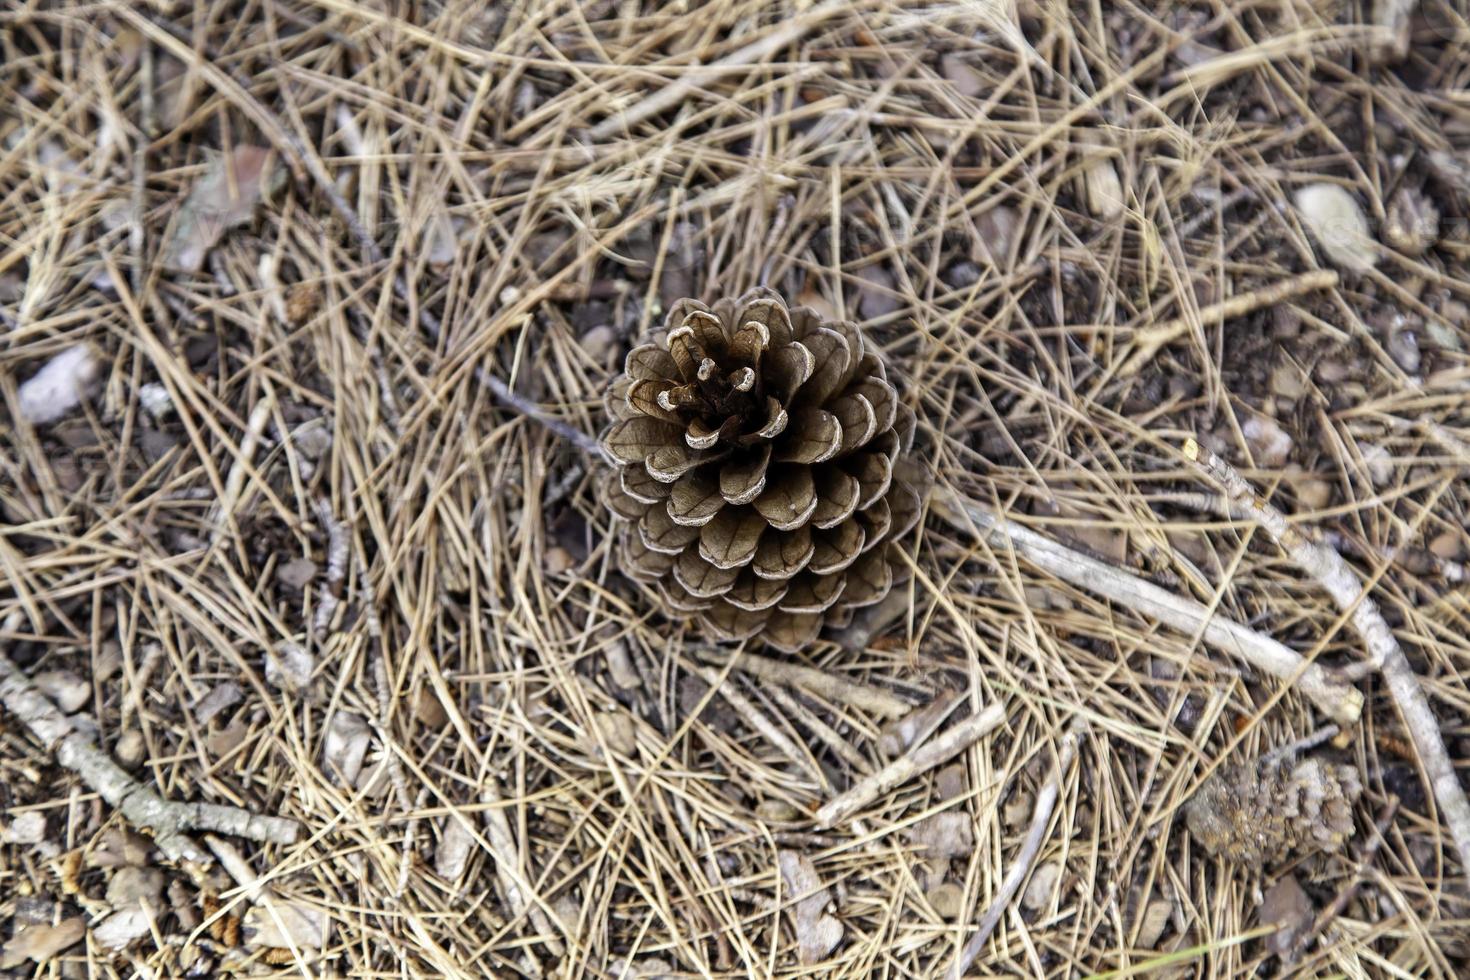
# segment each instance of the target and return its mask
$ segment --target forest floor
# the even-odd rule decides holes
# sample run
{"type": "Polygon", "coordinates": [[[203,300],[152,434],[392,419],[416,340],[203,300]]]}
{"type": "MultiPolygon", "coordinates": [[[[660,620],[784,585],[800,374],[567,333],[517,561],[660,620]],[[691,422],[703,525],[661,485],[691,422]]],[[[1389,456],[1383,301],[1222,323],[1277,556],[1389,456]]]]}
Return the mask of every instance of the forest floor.
{"type": "Polygon", "coordinates": [[[0,14],[0,976],[938,977],[965,961],[972,976],[1463,977],[1470,971],[1470,891],[1445,804],[1470,777],[1470,98],[1470,24],[1457,0],[1075,3],[1052,0],[606,0],[487,4],[465,0],[160,0],[114,5],[10,2],[0,14]],[[935,483],[886,624],[785,658],[717,646],[658,612],[621,572],[596,495],[604,391],[628,350],[678,297],[732,297],[757,284],[865,329],[918,421],[917,451],[935,483]],[[1357,771],[1348,838],[1255,864],[1208,851],[1186,823],[1186,805],[1209,777],[1307,738],[1341,721],[1301,757],[1357,771]],[[1308,541],[1343,558],[1383,621],[1438,729],[1418,733],[1359,623],[1184,451],[1193,441],[1225,460],[1308,541]],[[965,747],[818,823],[820,806],[969,724],[965,747]],[[1298,664],[1282,672],[1207,632],[1225,619],[1298,664]],[[1063,576],[1005,528],[1034,531],[1083,573],[1063,576]],[[1440,742],[1459,774],[1434,787],[1424,739],[1440,742]],[[1194,615],[1169,622],[1139,604],[1149,586],[1194,615]],[[196,802],[286,819],[271,823],[168,806],[196,802]],[[1303,688],[1319,675],[1347,694],[1335,701],[1303,688]],[[965,951],[992,906],[993,929],[965,951]]]}

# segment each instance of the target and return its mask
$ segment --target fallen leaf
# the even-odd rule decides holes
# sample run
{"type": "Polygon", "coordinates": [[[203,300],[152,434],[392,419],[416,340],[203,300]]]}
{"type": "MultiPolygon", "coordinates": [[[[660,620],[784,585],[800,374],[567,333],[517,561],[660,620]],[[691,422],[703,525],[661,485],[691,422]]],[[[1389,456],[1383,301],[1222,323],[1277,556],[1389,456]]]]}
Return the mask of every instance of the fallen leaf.
{"type": "Polygon", "coordinates": [[[1318,183],[1299,189],[1293,199],[1303,223],[1331,262],[1349,271],[1366,272],[1378,262],[1379,248],[1371,236],[1367,220],[1355,198],[1345,189],[1334,184],[1318,183]]]}
{"type": "Polygon", "coordinates": [[[0,969],[12,970],[29,959],[38,964],[44,963],[68,947],[80,941],[87,933],[83,917],[77,916],[64,919],[55,925],[31,925],[19,930],[0,950],[0,969]]]}
{"type": "Polygon", "coordinates": [[[108,883],[106,893],[107,902],[117,911],[132,907],[139,907],[146,902],[155,909],[160,907],[160,898],[165,881],[162,871],[151,867],[124,866],[119,868],[108,883]]]}
{"type": "Polygon", "coordinates": [[[100,945],[109,949],[121,949],[150,933],[150,915],[141,905],[113,912],[92,929],[93,938],[100,945]]]}
{"type": "Polygon", "coordinates": [[[825,911],[830,899],[829,891],[823,886],[810,859],[794,851],[784,850],[778,852],[778,861],[781,874],[787,890],[787,898],[798,899],[789,911],[797,939],[799,959],[802,965],[811,965],[821,961],[842,939],[844,932],[843,924],[825,911]]]}
{"type": "Polygon", "coordinates": [[[326,916],[321,910],[304,904],[287,902],[277,899],[266,905],[257,905],[248,910],[244,919],[247,941],[257,945],[276,948],[300,948],[321,949],[325,942],[326,916]]]}
{"type": "Polygon", "coordinates": [[[243,700],[243,692],[238,685],[229,680],[218,684],[199,700],[194,707],[195,722],[201,726],[207,726],[217,715],[243,700]]]}
{"type": "Polygon", "coordinates": [[[1161,939],[1173,912],[1173,903],[1166,898],[1153,897],[1142,910],[1137,941],[1138,947],[1142,949],[1155,949],[1161,939]]]}
{"type": "Polygon", "coordinates": [[[1275,954],[1284,955],[1294,946],[1297,940],[1312,923],[1315,912],[1313,904],[1292,874],[1288,873],[1267,890],[1257,913],[1259,923],[1264,926],[1276,926],[1278,930],[1267,937],[1266,945],[1275,954]]]}
{"type": "Polygon", "coordinates": [[[329,722],[323,743],[323,766],[329,774],[339,775],[345,784],[353,785],[361,771],[370,740],[370,728],[358,715],[344,711],[337,711],[329,722]]]}
{"type": "Polygon", "coordinates": [[[79,344],[61,352],[48,361],[33,375],[21,384],[18,390],[18,414],[33,425],[44,425],[58,420],[79,406],[88,397],[100,367],[90,345],[79,344]]]}
{"type": "Polygon", "coordinates": [[[446,881],[455,882],[463,872],[476,844],[470,828],[465,825],[467,819],[472,820],[472,817],[464,818],[451,814],[446,821],[440,841],[435,853],[435,871],[438,876],[446,881]]]}
{"type": "Polygon", "coordinates": [[[205,741],[206,750],[214,760],[219,760],[233,752],[244,740],[249,731],[247,727],[242,721],[238,721],[217,732],[209,735],[205,741]]]}
{"type": "Polygon", "coordinates": [[[930,816],[913,825],[906,832],[909,839],[918,849],[919,856],[933,860],[945,860],[968,855],[974,851],[973,821],[969,814],[962,812],[945,812],[930,816]]]}
{"type": "Polygon", "coordinates": [[[249,221],[262,197],[276,188],[285,179],[273,151],[267,147],[243,145],[212,160],[204,176],[198,180],[178,214],[165,259],[166,264],[190,272],[200,269],[208,253],[226,232],[249,221]]]}

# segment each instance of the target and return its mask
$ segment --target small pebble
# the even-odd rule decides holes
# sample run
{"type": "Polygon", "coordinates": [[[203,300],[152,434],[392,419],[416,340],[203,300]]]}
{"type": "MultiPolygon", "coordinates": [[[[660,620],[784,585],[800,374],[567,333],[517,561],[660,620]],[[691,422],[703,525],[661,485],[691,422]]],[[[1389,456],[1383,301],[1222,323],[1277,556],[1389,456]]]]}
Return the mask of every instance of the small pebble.
{"type": "Polygon", "coordinates": [[[1050,900],[1061,874],[1061,865],[1054,861],[1040,864],[1035,869],[1021,899],[1022,906],[1029,911],[1036,911],[1044,907],[1050,900]]]}
{"type": "Polygon", "coordinates": [[[54,703],[65,714],[72,714],[85,705],[91,696],[91,686],[69,671],[51,670],[37,675],[33,680],[34,685],[54,703]]]}
{"type": "Polygon", "coordinates": [[[956,763],[941,769],[936,776],[935,788],[940,800],[947,801],[961,796],[967,791],[967,779],[965,767],[961,764],[956,763]]]}
{"type": "Polygon", "coordinates": [[[959,886],[953,883],[943,883],[927,893],[926,898],[935,911],[943,918],[949,920],[957,919],[964,911],[964,892],[959,886]]]}
{"type": "Polygon", "coordinates": [[[576,563],[575,558],[565,549],[558,546],[548,549],[545,553],[543,563],[545,571],[549,574],[554,575],[562,573],[574,567],[576,563]]]}
{"type": "Polygon", "coordinates": [[[135,728],[124,733],[119,739],[114,749],[114,755],[119,765],[129,770],[137,768],[143,760],[146,749],[145,741],[141,733],[135,728]]]}
{"type": "Polygon", "coordinates": [[[599,364],[604,363],[617,344],[617,336],[611,327],[606,325],[601,325],[593,327],[581,336],[579,343],[590,359],[599,364]]]}
{"type": "Polygon", "coordinates": [[[1310,477],[1294,482],[1294,490],[1299,502],[1303,508],[1313,511],[1323,509],[1330,503],[1332,495],[1332,486],[1329,481],[1314,477],[1310,477]]]}
{"type": "Polygon", "coordinates": [[[8,843],[25,844],[37,844],[44,840],[46,824],[43,814],[38,811],[27,811],[17,816],[9,826],[0,831],[0,839],[8,843]]]}
{"type": "Polygon", "coordinates": [[[1444,560],[1454,561],[1459,559],[1462,553],[1461,542],[1464,536],[1463,532],[1453,531],[1446,531],[1434,537],[1429,544],[1429,549],[1435,556],[1444,560]]]}
{"type": "Polygon", "coordinates": [[[1367,468],[1370,479],[1375,486],[1382,487],[1388,485],[1394,478],[1394,463],[1391,455],[1383,446],[1375,444],[1366,444],[1361,446],[1362,457],[1367,468]]]}
{"type": "Polygon", "coordinates": [[[757,817],[763,821],[780,823],[791,822],[801,819],[803,813],[794,806],[782,800],[767,800],[757,805],[755,812],[757,817]]]}

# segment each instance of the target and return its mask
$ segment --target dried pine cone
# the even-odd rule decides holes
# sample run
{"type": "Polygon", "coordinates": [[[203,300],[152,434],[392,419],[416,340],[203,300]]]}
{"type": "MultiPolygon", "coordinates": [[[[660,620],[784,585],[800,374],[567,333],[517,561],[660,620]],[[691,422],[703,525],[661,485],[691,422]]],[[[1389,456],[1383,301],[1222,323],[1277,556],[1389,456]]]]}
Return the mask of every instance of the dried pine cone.
{"type": "Polygon", "coordinates": [[[1186,821],[1191,834],[1210,854],[1220,854],[1259,870],[1295,852],[1335,851],[1354,831],[1351,809],[1363,790],[1357,769],[1350,765],[1337,765],[1309,757],[1291,766],[1284,762],[1266,761],[1223,767],[1205,782],[1186,807],[1186,821]]]}
{"type": "Polygon", "coordinates": [[[694,616],[713,637],[731,641],[759,635],[778,650],[795,651],[814,640],[824,625],[845,626],[856,609],[884,599],[902,566],[892,563],[889,548],[918,521],[919,496],[894,468],[912,441],[915,419],[886,378],[883,363],[851,322],[825,321],[807,307],[789,309],[775,293],[760,288],[710,307],[689,299],[673,304],[664,329],[631,351],[607,395],[612,422],[600,443],[616,468],[602,488],[605,502],[617,517],[622,569],[653,588],[672,617],[694,616]]]}

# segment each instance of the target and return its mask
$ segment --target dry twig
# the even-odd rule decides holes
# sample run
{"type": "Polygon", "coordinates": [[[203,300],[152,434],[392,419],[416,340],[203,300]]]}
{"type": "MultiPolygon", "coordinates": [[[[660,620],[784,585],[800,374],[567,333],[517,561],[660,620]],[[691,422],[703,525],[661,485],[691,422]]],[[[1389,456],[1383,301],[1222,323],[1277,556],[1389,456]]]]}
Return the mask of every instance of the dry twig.
{"type": "Polygon", "coordinates": [[[1339,280],[1338,272],[1331,270],[1314,270],[1209,305],[1199,310],[1197,316],[1190,317],[1180,316],[1140,331],[1132,339],[1135,350],[1113,374],[1125,378],[1132,377],[1168,343],[1191,330],[1195,323],[1206,324],[1238,318],[1285,301],[1308,292],[1335,287],[1339,280]]]}
{"type": "Polygon", "coordinates": [[[53,751],[58,763],[73,772],[135,825],[152,833],[159,848],[173,860],[208,864],[208,857],[186,833],[193,830],[212,831],[269,843],[292,844],[299,838],[300,826],[296,821],[280,817],[256,814],[239,808],[213,804],[166,801],[132,777],[76,729],[72,722],[51,703],[9,657],[0,653],[0,701],[44,745],[53,751]]]}
{"type": "Polygon", "coordinates": [[[1258,668],[1295,685],[1326,714],[1343,726],[1355,724],[1362,710],[1362,694],[1315,663],[1308,662],[1287,646],[1208,610],[1198,602],[1177,595],[1095,558],[1073,551],[1044,536],[998,516],[952,493],[937,498],[934,504],[958,526],[967,527],[994,547],[1012,547],[1030,562],[1062,580],[1095,593],[1192,635],[1198,634],[1207,643],[1241,657],[1258,668]]]}
{"type": "Polygon", "coordinates": [[[921,744],[855,784],[843,793],[824,804],[815,814],[815,823],[820,828],[831,827],[848,818],[873,800],[915,777],[941,765],[1004,723],[1006,710],[1002,704],[992,704],[954,725],[930,741],[921,744]]]}
{"type": "Polygon", "coordinates": [[[1372,663],[1382,672],[1391,696],[1418,753],[1418,757],[1464,868],[1470,868],[1470,804],[1446,749],[1440,727],[1407,657],[1370,596],[1339,553],[1310,540],[1288,523],[1284,515],[1259,496],[1231,465],[1190,439],[1184,448],[1184,455],[1205,476],[1222,486],[1236,510],[1250,514],[1299,567],[1320,584],[1349,618],[1366,645],[1372,663]]]}
{"type": "Polygon", "coordinates": [[[951,980],[958,980],[973,962],[1033,866],[1039,853],[1064,780],[1076,755],[1081,726],[1075,724],[1063,737],[1057,756],[1057,763],[1050,778],[1037,796],[1028,830],[1019,850],[994,900],[981,919],[976,932],[968,941],[954,962],[949,973],[951,980]]]}
{"type": "MultiPolygon", "coordinates": [[[[744,651],[735,655],[735,669],[766,681],[799,687],[820,697],[889,718],[899,718],[913,710],[914,705],[878,688],[850,680],[831,672],[744,651]]],[[[698,650],[697,655],[710,662],[723,664],[729,656],[714,649],[698,650]]]]}

